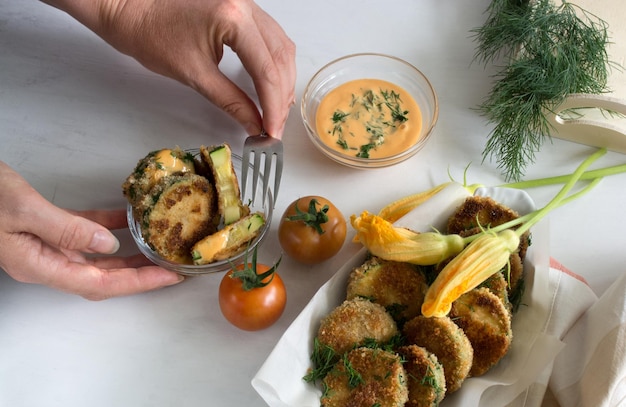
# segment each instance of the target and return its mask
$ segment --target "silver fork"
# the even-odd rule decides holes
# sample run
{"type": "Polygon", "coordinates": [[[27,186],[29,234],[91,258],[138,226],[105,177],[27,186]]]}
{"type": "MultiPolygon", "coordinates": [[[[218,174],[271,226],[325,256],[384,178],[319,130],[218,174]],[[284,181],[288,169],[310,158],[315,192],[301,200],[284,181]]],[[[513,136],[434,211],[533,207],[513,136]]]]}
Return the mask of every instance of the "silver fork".
{"type": "Polygon", "coordinates": [[[259,135],[251,136],[247,137],[244,143],[242,159],[242,198],[245,198],[248,174],[248,170],[250,166],[250,156],[254,155],[252,179],[252,191],[251,200],[253,204],[256,197],[257,184],[260,178],[261,158],[264,157],[264,166],[262,176],[262,187],[263,207],[265,207],[266,200],[271,174],[272,162],[275,162],[274,169],[274,187],[272,191],[273,202],[275,203],[279,188],[281,179],[283,164],[283,146],[282,141],[263,132],[259,135]]]}

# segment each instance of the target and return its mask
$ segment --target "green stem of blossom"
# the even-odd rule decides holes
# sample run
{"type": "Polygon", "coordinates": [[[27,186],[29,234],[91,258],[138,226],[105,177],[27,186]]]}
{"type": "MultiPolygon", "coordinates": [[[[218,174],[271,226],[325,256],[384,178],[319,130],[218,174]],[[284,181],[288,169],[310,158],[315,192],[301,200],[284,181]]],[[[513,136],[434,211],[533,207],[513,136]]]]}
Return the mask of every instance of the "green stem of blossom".
{"type": "MultiPolygon", "coordinates": [[[[565,185],[560,190],[547,205],[540,209],[506,223],[490,228],[488,232],[495,233],[522,224],[515,232],[519,237],[544,217],[551,211],[556,208],[572,201],[587,193],[600,182],[603,176],[599,175],[595,178],[583,189],[569,196],[567,196],[576,183],[581,180],[581,178],[588,166],[606,153],[606,149],[600,149],[585,160],[579,166],[571,175],[566,178],[560,178],[561,182],[565,181],[565,185]]],[[[464,239],[466,244],[478,238],[481,234],[469,236],[464,239]]],[[[595,174],[602,174],[600,170],[595,174]]]]}
{"type": "MultiPolygon", "coordinates": [[[[524,189],[564,183],[568,181],[571,177],[571,175],[560,175],[562,176],[557,176],[511,183],[500,185],[500,187],[519,189],[524,189]]],[[[586,180],[590,180],[626,172],[626,164],[618,165],[584,172],[579,179],[581,181],[586,180]]]]}
{"type": "MultiPolygon", "coordinates": [[[[566,183],[572,177],[572,173],[567,175],[562,175],[542,178],[515,182],[503,184],[496,186],[502,188],[523,189],[527,189],[566,183]]],[[[578,181],[585,181],[623,173],[626,173],[626,164],[612,166],[588,171],[583,172],[578,181]]],[[[467,184],[466,174],[464,172],[464,178],[463,185],[470,194],[474,194],[476,190],[486,186],[483,184],[467,184]]],[[[448,176],[453,180],[451,175],[448,176]]]]}

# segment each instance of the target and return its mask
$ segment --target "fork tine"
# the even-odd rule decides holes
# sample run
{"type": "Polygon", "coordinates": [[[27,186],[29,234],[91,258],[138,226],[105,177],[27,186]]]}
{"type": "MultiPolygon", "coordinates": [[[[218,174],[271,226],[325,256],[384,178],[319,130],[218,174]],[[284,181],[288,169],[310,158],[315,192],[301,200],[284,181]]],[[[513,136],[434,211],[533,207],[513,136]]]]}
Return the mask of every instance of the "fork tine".
{"type": "Polygon", "coordinates": [[[256,150],[252,150],[254,154],[253,174],[252,183],[252,201],[253,205],[256,197],[257,186],[259,179],[260,166],[261,156],[264,155],[260,153],[256,150]]]}
{"type": "Polygon", "coordinates": [[[241,197],[244,198],[245,196],[247,184],[247,180],[249,165],[249,155],[245,150],[242,156],[242,167],[241,172],[242,170],[241,191],[241,197]]]}
{"type": "Polygon", "coordinates": [[[262,191],[263,207],[265,204],[268,188],[269,179],[271,174],[271,169],[273,158],[273,154],[269,154],[265,151],[263,154],[265,158],[264,163],[264,168],[262,184],[263,189],[262,191]]]}
{"type": "Polygon", "coordinates": [[[283,146],[281,142],[275,146],[275,154],[276,158],[275,163],[275,171],[274,188],[272,192],[272,197],[274,202],[276,202],[277,198],[282,175],[283,163],[283,146]]]}
{"type": "Polygon", "coordinates": [[[246,189],[250,189],[248,185],[248,179],[251,183],[252,195],[249,199],[253,205],[256,199],[258,184],[261,183],[263,204],[264,208],[266,204],[267,195],[270,190],[270,181],[272,174],[272,162],[274,162],[274,183],[272,192],[273,202],[275,202],[282,175],[283,163],[283,146],[281,141],[265,134],[255,136],[250,136],[245,139],[242,160],[242,197],[245,198],[246,193],[246,189]],[[248,178],[249,172],[250,162],[252,162],[252,178],[248,178]],[[261,168],[261,160],[264,160],[263,170],[261,168]],[[254,158],[250,157],[254,154],[254,158]]]}

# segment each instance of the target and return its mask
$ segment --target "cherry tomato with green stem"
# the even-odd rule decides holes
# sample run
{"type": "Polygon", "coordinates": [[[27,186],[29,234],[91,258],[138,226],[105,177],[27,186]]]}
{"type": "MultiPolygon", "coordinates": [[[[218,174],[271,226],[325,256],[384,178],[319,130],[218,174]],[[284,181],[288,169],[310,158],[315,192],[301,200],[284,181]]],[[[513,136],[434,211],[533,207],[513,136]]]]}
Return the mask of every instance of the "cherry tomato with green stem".
{"type": "Polygon", "coordinates": [[[303,197],[291,203],[287,208],[280,221],[278,232],[279,243],[286,254],[297,261],[309,265],[320,263],[336,255],[342,247],[346,238],[347,228],[346,219],[336,206],[326,198],[316,195],[303,197]]]}
{"type": "Polygon", "coordinates": [[[248,258],[244,256],[244,262],[228,271],[222,279],[219,288],[219,306],[224,317],[233,325],[243,330],[250,331],[262,330],[274,324],[280,317],[285,309],[287,296],[283,280],[276,272],[280,259],[271,267],[265,264],[257,263],[257,252],[255,248],[251,262],[248,262],[248,258]]]}

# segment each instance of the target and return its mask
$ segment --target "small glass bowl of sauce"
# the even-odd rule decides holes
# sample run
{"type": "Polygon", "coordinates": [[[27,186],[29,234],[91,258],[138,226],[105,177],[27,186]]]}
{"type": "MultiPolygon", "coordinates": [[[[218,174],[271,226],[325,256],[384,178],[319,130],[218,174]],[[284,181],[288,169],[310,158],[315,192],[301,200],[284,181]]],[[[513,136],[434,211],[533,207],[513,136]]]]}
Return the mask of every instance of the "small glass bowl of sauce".
{"type": "Polygon", "coordinates": [[[405,160],[417,153],[428,142],[438,118],[438,100],[432,85],[422,72],[407,62],[395,57],[381,54],[365,53],[345,56],[327,64],[314,75],[306,87],[301,101],[301,115],[310,140],[326,156],[339,163],[356,168],[373,168],[390,166],[405,160]]]}

